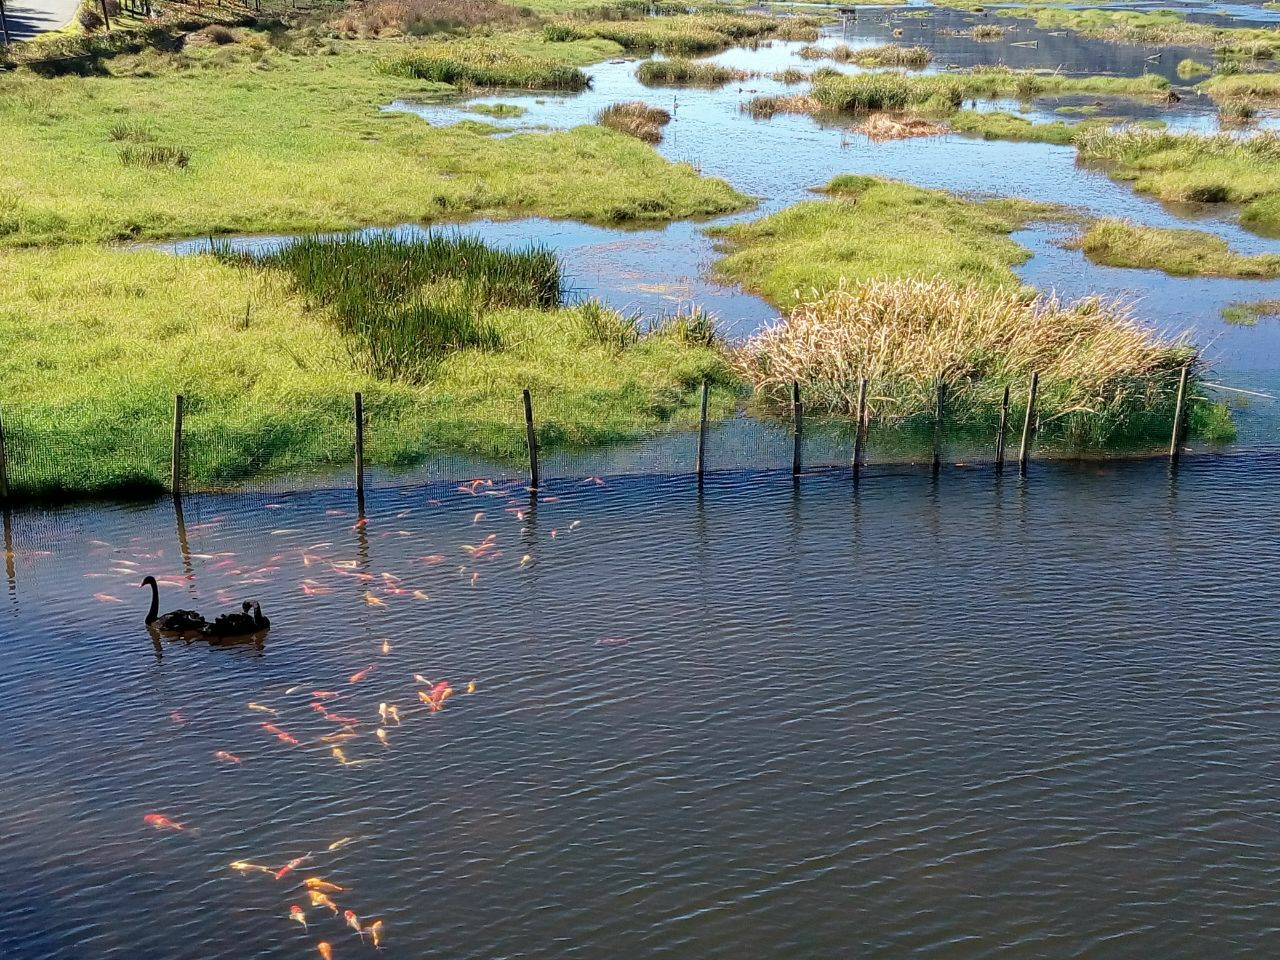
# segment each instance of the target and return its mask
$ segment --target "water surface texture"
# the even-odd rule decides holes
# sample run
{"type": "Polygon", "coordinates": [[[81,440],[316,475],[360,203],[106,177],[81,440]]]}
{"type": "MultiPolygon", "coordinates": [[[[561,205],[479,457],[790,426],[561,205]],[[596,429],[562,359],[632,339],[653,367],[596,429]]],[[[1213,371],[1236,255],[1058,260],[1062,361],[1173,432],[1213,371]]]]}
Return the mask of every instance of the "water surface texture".
{"type": "Polygon", "coordinates": [[[621,480],[551,485],[533,506],[521,487],[377,491],[361,524],[347,494],[187,499],[181,539],[170,506],[22,513],[8,525],[13,557],[2,605],[7,657],[0,692],[10,718],[0,799],[0,953],[17,958],[312,958],[321,939],[341,958],[376,954],[324,906],[310,908],[302,878],[323,877],[339,910],[386,922],[382,956],[483,958],[832,956],[1246,958],[1276,955],[1280,653],[1275,628],[1277,539],[1241,535],[1273,525],[1280,479],[1274,459],[1191,458],[1173,480],[1163,464],[1037,468],[1026,485],[984,470],[872,475],[856,492],[846,474],[712,476],[701,496],[690,481],[621,480]],[[254,595],[276,622],[262,649],[152,643],[141,624],[143,571],[161,576],[167,602],[212,611],[254,595]],[[415,675],[455,687],[438,712],[420,702],[415,675]],[[375,737],[380,702],[400,707],[385,746],[375,737]],[[234,860],[277,869],[310,855],[281,878],[229,868],[234,860]],[[164,814],[185,830],[148,826],[146,814],[164,814]],[[292,903],[305,907],[308,930],[287,918],[292,903]]]}

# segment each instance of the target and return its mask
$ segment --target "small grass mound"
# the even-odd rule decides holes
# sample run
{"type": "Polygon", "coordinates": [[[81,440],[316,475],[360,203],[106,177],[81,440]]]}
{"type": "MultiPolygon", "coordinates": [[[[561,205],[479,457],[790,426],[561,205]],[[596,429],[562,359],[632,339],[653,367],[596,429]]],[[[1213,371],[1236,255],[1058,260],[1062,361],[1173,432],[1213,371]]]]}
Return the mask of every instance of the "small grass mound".
{"type": "Polygon", "coordinates": [[[461,32],[478,28],[517,27],[532,18],[529,12],[495,0],[373,0],[369,2],[349,4],[331,23],[334,30],[347,37],[372,38],[385,38],[401,36],[428,36],[433,34],[461,32]]]}
{"type": "Polygon", "coordinates": [[[818,35],[818,20],[810,18],[780,18],[761,15],[712,11],[684,15],[651,17],[643,20],[581,22],[573,19],[547,24],[544,28],[544,38],[552,43],[593,38],[608,39],[629,51],[650,53],[655,52],[678,56],[715,52],[740,43],[767,38],[792,39],[816,39],[818,35]]]}
{"type": "Polygon", "coordinates": [[[1158,270],[1177,276],[1212,276],[1242,279],[1268,279],[1280,277],[1280,254],[1243,255],[1232,251],[1224,239],[1202,231],[1152,228],[1118,220],[1103,220],[1092,225],[1081,239],[1081,249],[1092,262],[1108,266],[1158,270]]]}
{"type": "Polygon", "coordinates": [[[843,414],[856,413],[860,377],[870,379],[873,417],[890,422],[932,410],[938,382],[947,385],[948,415],[955,420],[990,421],[1007,386],[1021,392],[1034,371],[1041,375],[1040,421],[1054,422],[1081,442],[1105,442],[1146,425],[1152,415],[1166,422],[1170,419],[1181,366],[1201,369],[1197,353],[1183,342],[1166,340],[1134,320],[1126,306],[1090,298],[1070,303],[1017,290],[966,284],[946,279],[883,278],[846,285],[800,301],[786,317],[752,338],[735,357],[735,366],[767,402],[786,403],[793,382],[799,383],[808,408],[843,414]]]}
{"type": "Polygon", "coordinates": [[[660,143],[663,136],[663,128],[671,119],[671,114],[666,110],[650,106],[640,101],[630,101],[610,105],[596,114],[596,123],[652,144],[660,143]]]}
{"type": "Polygon", "coordinates": [[[800,48],[795,55],[810,60],[827,59],[843,63],[852,63],[866,67],[924,68],[932,61],[932,53],[924,46],[903,47],[894,43],[866,48],[854,48],[842,43],[833,47],[829,48],[812,45],[800,48]]]}
{"type": "Polygon", "coordinates": [[[1255,326],[1260,319],[1280,317],[1280,300],[1264,300],[1245,303],[1233,304],[1223,307],[1221,311],[1222,318],[1227,324],[1239,326],[1255,326]]]}
{"type": "Polygon", "coordinates": [[[190,155],[185,149],[173,146],[153,144],[149,145],[131,144],[120,149],[118,157],[121,164],[127,167],[143,167],[157,169],[186,169],[190,163],[190,155]]]}
{"type": "Polygon", "coordinates": [[[1208,74],[1212,72],[1212,67],[1191,58],[1184,58],[1178,64],[1176,70],[1177,74],[1180,78],[1187,79],[1197,76],[1208,74]]]}
{"type": "Polygon", "coordinates": [[[854,127],[854,131],[867,136],[872,142],[879,143],[908,138],[937,136],[946,132],[947,127],[922,118],[882,113],[874,113],[854,127]]]}
{"type": "Polygon", "coordinates": [[[524,89],[565,90],[575,91],[587,88],[591,81],[581,69],[553,61],[496,48],[462,48],[458,46],[434,45],[409,51],[383,61],[380,68],[389,75],[443,83],[461,87],[504,87],[524,89]]]}
{"type": "Polygon", "coordinates": [[[469,105],[466,109],[470,112],[496,118],[514,118],[522,116],[527,112],[525,108],[513,104],[499,103],[481,103],[469,105]]]}
{"type": "Polygon", "coordinates": [[[719,87],[729,83],[746,80],[752,75],[749,71],[727,67],[712,63],[697,62],[680,58],[661,60],[648,60],[641,64],[637,71],[637,79],[647,86],[693,86],[709,88],[719,87]]]}

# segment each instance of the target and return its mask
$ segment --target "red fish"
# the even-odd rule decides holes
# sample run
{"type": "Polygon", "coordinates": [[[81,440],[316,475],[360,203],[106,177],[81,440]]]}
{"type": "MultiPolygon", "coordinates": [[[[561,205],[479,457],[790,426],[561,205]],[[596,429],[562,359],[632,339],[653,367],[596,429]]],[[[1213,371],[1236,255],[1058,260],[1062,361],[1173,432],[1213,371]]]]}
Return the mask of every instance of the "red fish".
{"type": "Polygon", "coordinates": [[[311,691],[310,696],[315,699],[320,700],[336,699],[342,695],[338,693],[330,691],[317,690],[315,691],[311,691]]]}
{"type": "Polygon", "coordinates": [[[305,854],[294,859],[273,873],[273,877],[278,880],[284,877],[310,858],[310,854],[305,854]]]}
{"type": "Polygon", "coordinates": [[[238,756],[224,750],[215,751],[215,758],[228,762],[238,764],[242,763],[242,759],[238,756]]]}
{"type": "Polygon", "coordinates": [[[152,813],[145,815],[143,819],[146,824],[160,830],[166,829],[177,831],[183,831],[187,828],[179,823],[161,814],[152,813]]]}
{"type": "Polygon", "coordinates": [[[375,664],[370,664],[369,666],[355,673],[348,678],[348,683],[354,684],[366,678],[375,668],[375,664]]]}
{"type": "Polygon", "coordinates": [[[433,554],[418,558],[418,562],[431,566],[436,565],[445,561],[445,556],[441,554],[433,554]]]}

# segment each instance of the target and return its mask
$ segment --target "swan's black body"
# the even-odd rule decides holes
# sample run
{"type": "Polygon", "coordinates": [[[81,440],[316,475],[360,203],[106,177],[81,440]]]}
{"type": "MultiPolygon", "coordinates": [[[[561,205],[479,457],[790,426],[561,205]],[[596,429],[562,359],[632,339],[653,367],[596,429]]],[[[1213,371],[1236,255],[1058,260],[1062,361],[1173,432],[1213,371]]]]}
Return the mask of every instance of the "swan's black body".
{"type": "Polygon", "coordinates": [[[219,615],[212,624],[207,624],[203,632],[206,636],[214,638],[225,638],[251,635],[259,631],[251,611],[251,604],[247,601],[242,604],[242,612],[219,615]]]}
{"type": "Polygon", "coordinates": [[[149,586],[152,592],[150,606],[144,622],[148,627],[158,631],[170,633],[192,633],[204,630],[207,624],[203,616],[197,612],[186,610],[177,610],[161,615],[159,611],[159,601],[158,584],[153,576],[146,576],[140,585],[144,587],[149,586]]]}
{"type": "Polygon", "coordinates": [[[254,623],[258,632],[267,631],[270,627],[270,620],[262,614],[260,603],[254,600],[252,603],[254,623]]]}

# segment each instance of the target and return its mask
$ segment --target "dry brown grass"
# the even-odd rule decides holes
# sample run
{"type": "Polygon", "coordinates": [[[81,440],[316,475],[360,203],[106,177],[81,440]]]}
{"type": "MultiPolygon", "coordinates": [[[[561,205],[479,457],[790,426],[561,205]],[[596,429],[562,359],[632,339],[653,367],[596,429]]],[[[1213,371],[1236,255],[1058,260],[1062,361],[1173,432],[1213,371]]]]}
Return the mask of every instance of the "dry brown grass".
{"type": "Polygon", "coordinates": [[[807,94],[795,94],[793,95],[763,95],[755,97],[741,106],[741,110],[758,119],[767,119],[779,113],[815,114],[821,111],[822,105],[813,97],[807,94]]]}
{"type": "Polygon", "coordinates": [[[510,5],[493,0],[371,0],[366,3],[353,4],[341,12],[331,23],[336,31],[349,37],[376,38],[400,36],[421,36],[466,30],[477,27],[501,25],[514,26],[531,19],[529,15],[510,5]]]}
{"type": "Polygon", "coordinates": [[[947,132],[948,126],[929,121],[922,118],[886,113],[875,113],[854,127],[854,131],[865,135],[873,142],[878,143],[907,138],[936,136],[947,132]]]}
{"type": "Polygon", "coordinates": [[[653,107],[641,101],[630,101],[613,104],[601,110],[596,116],[596,123],[634,137],[648,143],[655,144],[661,141],[663,136],[663,128],[671,119],[671,114],[664,109],[653,107]]]}
{"type": "Polygon", "coordinates": [[[785,317],[750,340],[733,358],[735,366],[766,400],[785,400],[794,381],[800,384],[808,406],[841,414],[856,412],[859,379],[866,375],[872,386],[874,416],[891,421],[931,409],[940,380],[948,386],[949,405],[957,417],[990,415],[1007,384],[1023,390],[1032,371],[1039,371],[1043,385],[1041,412],[1046,418],[1086,412],[1122,420],[1131,413],[1167,406],[1175,372],[1183,363],[1197,362],[1195,352],[1181,341],[1165,340],[1134,320],[1126,305],[1090,298],[1070,303],[1014,290],[964,284],[942,279],[891,278],[846,285],[801,302],[785,317]]]}

